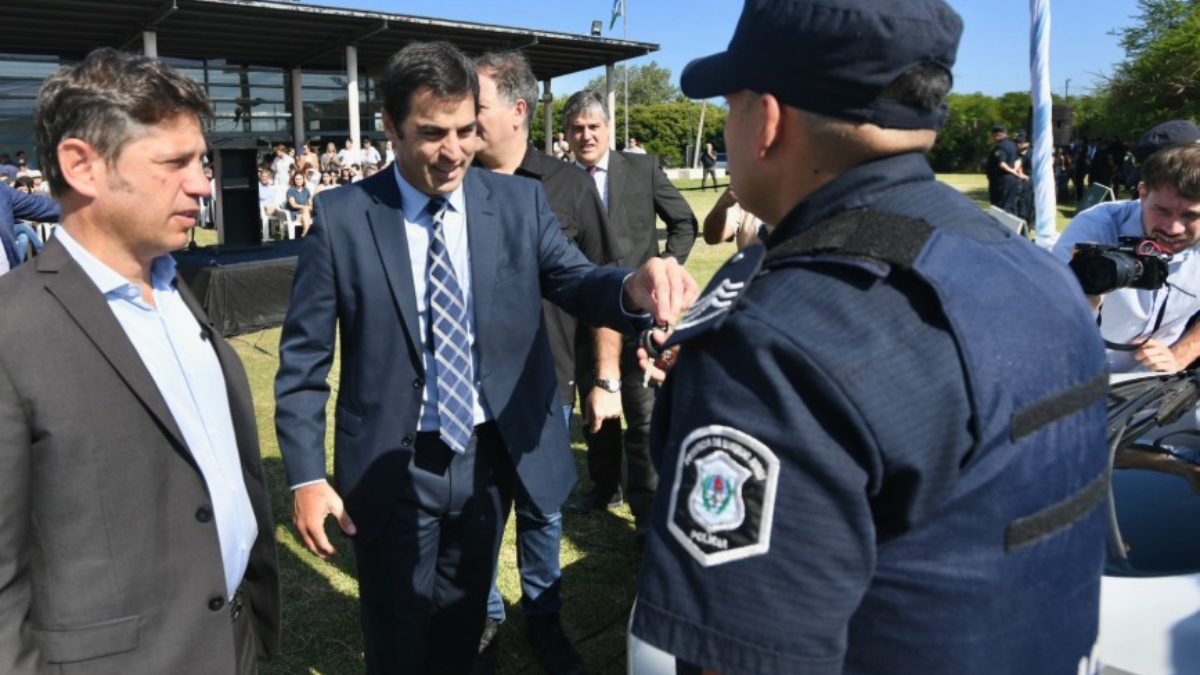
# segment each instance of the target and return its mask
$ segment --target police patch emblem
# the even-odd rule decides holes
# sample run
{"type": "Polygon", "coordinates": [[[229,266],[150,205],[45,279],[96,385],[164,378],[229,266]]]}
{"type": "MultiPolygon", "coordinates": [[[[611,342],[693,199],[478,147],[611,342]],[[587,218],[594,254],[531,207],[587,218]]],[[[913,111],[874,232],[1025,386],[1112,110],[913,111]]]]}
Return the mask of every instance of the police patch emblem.
{"type": "Polygon", "coordinates": [[[668,529],[681,546],[702,565],[706,567],[767,553],[769,546],[780,463],[773,452],[759,441],[738,430],[718,424],[693,430],[684,440],[677,462],[668,515],[668,529]]]}

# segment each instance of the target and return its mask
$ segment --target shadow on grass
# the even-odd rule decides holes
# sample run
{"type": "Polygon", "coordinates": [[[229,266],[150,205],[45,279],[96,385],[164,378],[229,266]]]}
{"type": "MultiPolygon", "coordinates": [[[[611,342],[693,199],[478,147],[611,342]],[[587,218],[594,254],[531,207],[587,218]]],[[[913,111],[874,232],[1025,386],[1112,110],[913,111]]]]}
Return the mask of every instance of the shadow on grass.
{"type": "Polygon", "coordinates": [[[310,673],[322,675],[354,675],[364,672],[353,546],[339,531],[330,536],[339,553],[328,562],[322,561],[304,549],[291,524],[291,497],[282,461],[279,457],[268,457],[263,462],[272,495],[272,508],[276,525],[283,603],[281,656],[259,668],[264,675],[293,675],[310,673]]]}
{"type": "Polygon", "coordinates": [[[989,193],[986,187],[980,188],[970,188],[962,192],[968,197],[979,204],[986,206],[989,202],[989,193]]]}

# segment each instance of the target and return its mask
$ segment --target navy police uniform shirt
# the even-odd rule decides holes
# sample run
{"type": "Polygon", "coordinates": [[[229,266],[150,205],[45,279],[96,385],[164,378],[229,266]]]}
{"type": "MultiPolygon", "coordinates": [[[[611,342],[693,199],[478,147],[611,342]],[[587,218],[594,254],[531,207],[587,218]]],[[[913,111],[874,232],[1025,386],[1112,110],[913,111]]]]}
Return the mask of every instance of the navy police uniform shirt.
{"type": "Polygon", "coordinates": [[[986,163],[986,174],[990,179],[1000,178],[1011,175],[1000,167],[1002,163],[1014,168],[1019,155],[1015,144],[1010,138],[1004,138],[995,144],[986,163]]]}
{"type": "MultiPolygon", "coordinates": [[[[1064,641],[1072,669],[1093,645],[1103,538],[1097,500],[1090,503],[1088,527],[1054,541],[1031,558],[977,552],[1003,549],[1005,531],[983,528],[982,542],[965,541],[978,530],[971,511],[983,500],[997,506],[1045,491],[1030,476],[1074,460],[1078,447],[1096,440],[1104,453],[1102,392],[1083,420],[1096,432],[1079,436],[1060,457],[1048,452],[1018,453],[1034,462],[1015,480],[1004,471],[1016,448],[973,417],[966,363],[938,296],[913,275],[893,274],[872,260],[813,260],[758,272],[764,249],[750,246],[728,263],[676,330],[681,350],[657,405],[651,440],[661,480],[642,569],[633,632],[681,660],[729,675],[871,673],[957,673],[1015,665],[1004,656],[1036,643],[1052,653],[1064,641]],[[1059,608],[1038,605],[1042,589],[1016,589],[1013,580],[1062,573],[1061,593],[1044,593],[1059,608]],[[1002,438],[994,454],[972,465],[980,431],[1002,438]],[[1079,629],[1056,626],[1079,619],[1079,629]]],[[[867,208],[921,218],[938,227],[981,228],[996,238],[1007,237],[972,202],[936,180],[921,154],[906,154],[859,166],[818,190],[784,219],[767,242],[771,248],[840,213],[867,208]]],[[[1087,310],[1062,276],[1045,296],[1069,306],[1063,325],[1079,327],[1078,339],[1090,338],[1087,310]]],[[[1006,341],[1026,352],[1057,337],[1039,334],[1006,341]]],[[[1104,387],[1102,352],[1097,345],[1084,360],[1104,387]]],[[[1104,460],[1093,455],[1082,473],[1101,474],[1104,460]]],[[[985,330],[1005,331],[1005,316],[987,318],[985,330]]],[[[1046,363],[1039,354],[1018,378],[1046,363]]],[[[1054,268],[1034,258],[1034,275],[1054,268]]],[[[1003,368],[1020,354],[996,354],[1003,368]]],[[[980,518],[994,517],[981,505],[980,518]]]]}

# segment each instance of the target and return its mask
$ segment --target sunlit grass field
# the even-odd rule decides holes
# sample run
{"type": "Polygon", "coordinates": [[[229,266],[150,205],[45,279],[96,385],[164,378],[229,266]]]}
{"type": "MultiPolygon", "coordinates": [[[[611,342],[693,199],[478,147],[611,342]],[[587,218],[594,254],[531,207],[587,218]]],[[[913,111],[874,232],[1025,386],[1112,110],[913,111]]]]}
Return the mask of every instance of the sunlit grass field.
{"type": "MultiPolygon", "coordinates": [[[[264,460],[271,492],[280,556],[284,602],[282,657],[264,667],[266,673],[276,675],[314,674],[325,675],[352,675],[363,671],[352,546],[338,532],[333,535],[340,552],[331,562],[324,562],[304,550],[290,525],[290,498],[273,427],[274,402],[271,388],[278,361],[279,328],[275,328],[230,339],[245,364],[253,389],[264,460]]],[[[565,516],[561,559],[563,568],[564,626],[582,655],[591,675],[617,675],[625,672],[625,630],[634,595],[639,558],[635,546],[632,517],[626,506],[603,513],[565,516]]],[[[510,612],[500,634],[499,672],[505,675],[543,672],[523,639],[524,622],[516,605],[520,594],[513,543],[513,526],[510,519],[501,556],[499,582],[510,612]]],[[[702,287],[734,250],[733,243],[709,246],[699,236],[686,265],[702,287]]],[[[701,222],[717,199],[719,191],[696,189],[700,181],[678,181],[678,186],[701,222]]],[[[948,175],[939,177],[986,207],[986,179],[981,175],[948,175]]],[[[573,427],[574,452],[581,479],[576,491],[588,489],[584,450],[576,416],[573,427]]],[[[217,243],[214,231],[197,232],[198,245],[217,243]]],[[[1059,230],[1065,225],[1074,208],[1059,208],[1059,230]]],[[[330,378],[335,394],[338,386],[337,364],[330,378]]],[[[326,445],[333,445],[331,432],[326,445]]]]}

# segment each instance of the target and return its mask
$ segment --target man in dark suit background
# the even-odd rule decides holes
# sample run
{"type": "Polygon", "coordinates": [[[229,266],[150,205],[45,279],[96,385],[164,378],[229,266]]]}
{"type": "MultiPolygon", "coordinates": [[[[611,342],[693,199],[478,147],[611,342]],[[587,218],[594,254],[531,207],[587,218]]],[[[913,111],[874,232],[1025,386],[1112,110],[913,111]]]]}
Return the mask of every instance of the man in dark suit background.
{"type": "Polygon", "coordinates": [[[303,245],[281,343],[281,362],[276,381],[276,426],[294,497],[294,521],[306,546],[324,558],[336,553],[323,528],[328,514],[354,539],[368,674],[467,673],[476,658],[497,551],[517,475],[537,508],[552,511],[565,497],[576,479],[570,456],[548,451],[568,443],[539,299],[545,296],[588,323],[633,329],[627,311],[650,310],[653,321],[673,321],[696,294],[695,282],[673,261],[654,260],[637,271],[595,267],[566,239],[537,182],[470,168],[475,146],[478,83],[474,64],[449,43],[412,43],[391,58],[380,79],[385,130],[395,149],[394,169],[317,196],[313,226],[303,245]],[[341,342],[334,457],[337,491],[325,481],[325,411],[336,336],[341,342]]]}
{"type": "MultiPolygon", "coordinates": [[[[563,116],[568,142],[579,166],[591,174],[607,207],[608,215],[624,254],[618,264],[634,267],[656,258],[686,261],[698,231],[697,219],[686,201],[665,175],[656,156],[610,152],[611,125],[609,112],[600,93],[585,89],[572,95],[564,106],[563,116]],[[667,236],[666,247],[660,252],[656,217],[665,221],[667,236]]],[[[572,511],[589,511],[620,503],[620,484],[622,439],[620,416],[625,415],[624,447],[627,464],[626,491],[640,534],[652,503],[658,477],[649,457],[648,438],[654,391],[643,386],[638,360],[636,336],[581,346],[578,358],[580,395],[584,403],[584,417],[591,422],[585,435],[588,447],[588,473],[594,484],[591,490],[566,508],[572,511]]]]}
{"type": "MultiPolygon", "coordinates": [[[[539,152],[529,141],[529,130],[538,102],[538,83],[523,53],[514,51],[483,54],[475,60],[479,70],[480,90],[476,158],[478,165],[496,172],[539,180],[549,204],[567,236],[591,262],[604,265],[615,262],[620,253],[605,214],[605,208],[587,175],[576,167],[539,152]]],[[[560,613],[562,607],[560,554],[562,527],[560,511],[543,512],[529,499],[528,491],[522,484],[516,492],[515,501],[518,560],[522,588],[521,609],[526,621],[528,638],[550,675],[583,675],[582,660],[561,627],[560,613]]],[[[575,319],[560,308],[543,300],[544,314],[554,359],[564,420],[568,429],[575,399],[575,319]]],[[[494,585],[488,603],[489,624],[484,636],[487,641],[505,618],[504,601],[494,585]]],[[[571,458],[570,444],[543,450],[571,458]]],[[[579,329],[589,335],[598,330],[584,326],[579,329]]]]}
{"type": "Polygon", "coordinates": [[[202,87],[157,61],[104,48],[49,77],[40,91],[35,122],[42,165],[62,210],[62,225],[35,261],[0,279],[0,345],[38,345],[42,360],[29,359],[27,350],[0,351],[0,663],[0,671],[9,675],[72,674],[101,675],[251,675],[258,659],[279,650],[279,590],[273,533],[248,382],[237,355],[211,329],[196,300],[177,279],[170,252],[186,245],[210,186],[201,166],[206,147],[200,124],[211,112],[202,87]]]}

